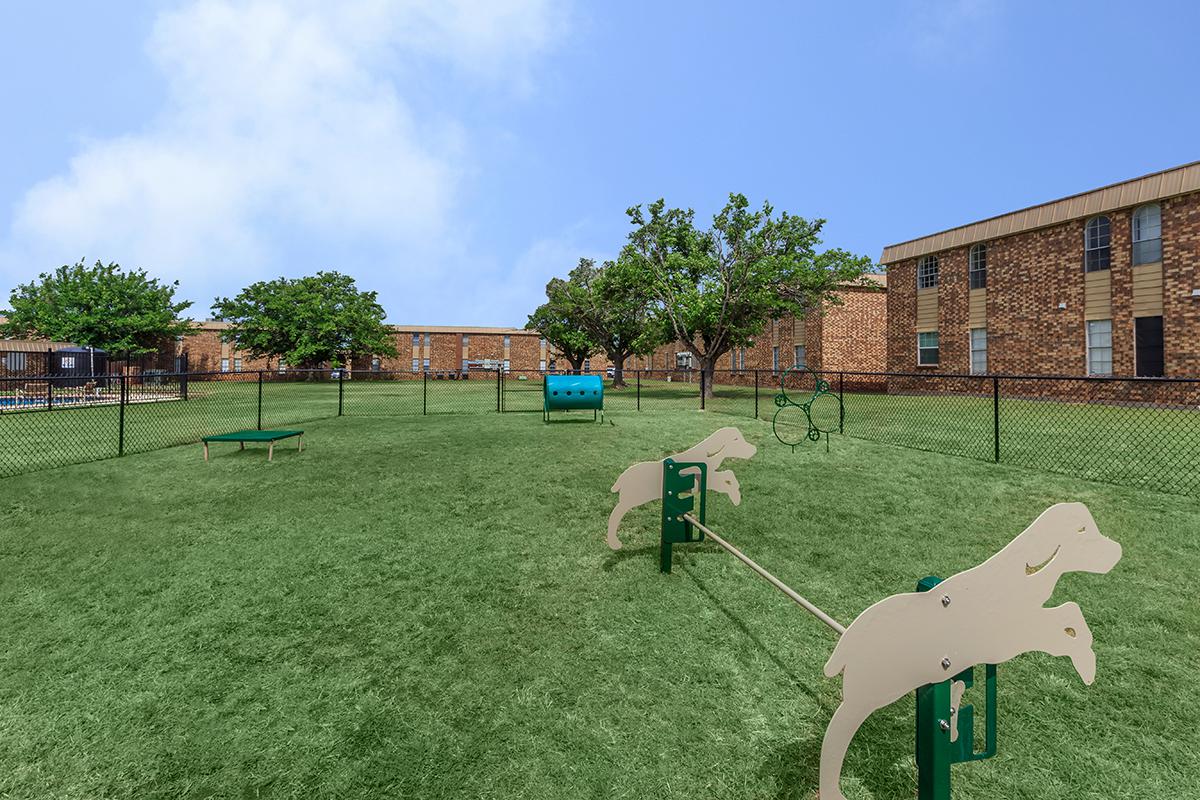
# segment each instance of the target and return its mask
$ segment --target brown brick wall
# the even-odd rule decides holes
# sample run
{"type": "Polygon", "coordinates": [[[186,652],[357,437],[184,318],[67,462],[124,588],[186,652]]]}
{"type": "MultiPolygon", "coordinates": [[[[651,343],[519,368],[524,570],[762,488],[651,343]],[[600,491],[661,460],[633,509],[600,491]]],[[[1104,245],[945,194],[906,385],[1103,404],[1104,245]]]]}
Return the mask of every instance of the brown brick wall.
{"type": "MultiPolygon", "coordinates": [[[[1084,312],[1083,232],[1086,219],[1077,219],[1055,226],[989,241],[987,295],[988,369],[993,374],[1081,375],[1086,374],[1086,328],[1084,312]]],[[[916,258],[888,265],[889,287],[887,294],[887,368],[894,372],[968,373],[969,369],[968,297],[967,246],[939,252],[939,365],[935,368],[916,366],[915,297],[916,258]]],[[[1164,296],[1164,343],[1167,376],[1200,376],[1200,299],[1189,296],[1193,287],[1200,288],[1200,193],[1162,201],[1164,296]]],[[[1134,327],[1132,309],[1131,216],[1135,206],[1107,214],[1111,223],[1111,274],[1114,375],[1135,374],[1134,327]]]]}
{"type": "Polygon", "coordinates": [[[806,334],[809,341],[806,351],[814,368],[829,371],[852,371],[879,372],[887,369],[887,293],[879,290],[849,289],[839,293],[843,304],[829,306],[823,317],[809,320],[806,334]]]}
{"type": "Polygon", "coordinates": [[[1179,375],[1200,375],[1200,297],[1191,297],[1192,289],[1200,289],[1200,195],[1191,195],[1162,202],[1164,305],[1164,328],[1165,372],[1168,376],[1179,375]]]}

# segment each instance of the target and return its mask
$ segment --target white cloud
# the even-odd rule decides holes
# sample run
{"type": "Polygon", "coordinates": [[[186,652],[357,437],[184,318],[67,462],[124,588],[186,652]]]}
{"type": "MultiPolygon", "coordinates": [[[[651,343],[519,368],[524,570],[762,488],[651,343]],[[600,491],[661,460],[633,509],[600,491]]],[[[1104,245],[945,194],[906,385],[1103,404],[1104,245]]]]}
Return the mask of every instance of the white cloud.
{"type": "Polygon", "coordinates": [[[159,16],[147,46],[148,56],[167,81],[165,108],[144,129],[118,138],[83,143],[65,171],[32,187],[16,206],[8,239],[0,245],[0,269],[11,284],[28,278],[30,262],[46,268],[82,257],[113,259],[182,281],[200,314],[214,293],[243,285],[246,279],[285,270],[276,262],[290,232],[300,231],[327,246],[371,244],[388,252],[427,251],[429,241],[444,233],[471,165],[469,138],[455,119],[419,117],[405,97],[405,76],[435,67],[460,80],[493,82],[508,92],[528,88],[531,59],[555,42],[564,22],[547,0],[343,0],[333,3],[310,0],[196,0],[159,16]]]}
{"type": "Polygon", "coordinates": [[[994,38],[999,9],[995,0],[910,0],[906,12],[907,29],[903,38],[906,45],[918,55],[930,59],[942,60],[948,58],[958,61],[969,59],[988,49],[994,38]]]}

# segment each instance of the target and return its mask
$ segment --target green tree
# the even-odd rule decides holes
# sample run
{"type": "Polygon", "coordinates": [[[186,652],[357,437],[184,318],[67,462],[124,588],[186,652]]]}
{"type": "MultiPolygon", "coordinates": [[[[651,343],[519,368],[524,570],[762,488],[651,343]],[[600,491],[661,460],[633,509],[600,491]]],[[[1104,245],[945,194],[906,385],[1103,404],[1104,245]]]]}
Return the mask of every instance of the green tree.
{"type": "Polygon", "coordinates": [[[36,281],[20,285],[11,292],[5,323],[0,326],[0,333],[6,336],[32,336],[70,342],[118,354],[140,354],[155,351],[171,340],[190,331],[190,321],[179,316],[193,304],[187,301],[174,301],[179,282],[162,283],[142,270],[124,271],[116,262],[105,265],[99,261],[89,268],[82,260],[76,264],[62,266],[51,273],[42,273],[36,281]]]}
{"type": "Polygon", "coordinates": [[[662,198],[646,207],[635,206],[626,211],[634,227],[622,256],[639,266],[648,280],[668,335],[689,346],[705,376],[705,394],[711,397],[713,370],[718,359],[733,348],[751,345],[771,320],[819,312],[826,303],[838,303],[835,291],[841,284],[856,281],[872,268],[872,259],[838,249],[820,250],[823,219],[809,220],[785,212],[777,216],[769,202],[753,212],[744,194],[731,194],[728,203],[715,215],[710,230],[696,228],[693,210],[667,209],[662,198]]]}
{"type": "Polygon", "coordinates": [[[662,340],[662,328],[651,315],[654,298],[644,274],[632,260],[605,261],[599,268],[592,259],[581,258],[578,265],[569,275],[567,289],[575,299],[580,325],[613,365],[613,387],[622,387],[626,385],[623,379],[624,364],[629,357],[651,352],[662,340]]]}
{"type": "Polygon", "coordinates": [[[391,331],[384,324],[385,312],[377,301],[377,292],[359,291],[353,278],[335,271],[293,279],[283,278],[257,282],[244,289],[234,298],[217,298],[212,307],[214,318],[231,324],[222,337],[257,358],[282,359],[295,368],[315,368],[327,363],[336,366],[344,366],[351,355],[360,354],[395,356],[397,352],[391,331]]]}
{"type": "Polygon", "coordinates": [[[579,287],[572,287],[568,281],[561,278],[552,278],[546,286],[547,301],[537,308],[528,318],[526,329],[538,331],[570,364],[573,371],[580,372],[585,361],[600,350],[599,345],[583,324],[579,287]]]}

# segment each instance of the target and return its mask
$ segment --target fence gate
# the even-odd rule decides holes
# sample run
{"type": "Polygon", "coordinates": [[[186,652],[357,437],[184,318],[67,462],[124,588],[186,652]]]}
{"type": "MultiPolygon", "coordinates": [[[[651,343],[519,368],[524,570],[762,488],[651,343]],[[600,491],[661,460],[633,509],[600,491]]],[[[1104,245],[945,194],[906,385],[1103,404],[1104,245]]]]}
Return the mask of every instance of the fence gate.
{"type": "Polygon", "coordinates": [[[543,412],[543,386],[544,374],[536,371],[511,371],[502,374],[501,412],[543,412]]]}

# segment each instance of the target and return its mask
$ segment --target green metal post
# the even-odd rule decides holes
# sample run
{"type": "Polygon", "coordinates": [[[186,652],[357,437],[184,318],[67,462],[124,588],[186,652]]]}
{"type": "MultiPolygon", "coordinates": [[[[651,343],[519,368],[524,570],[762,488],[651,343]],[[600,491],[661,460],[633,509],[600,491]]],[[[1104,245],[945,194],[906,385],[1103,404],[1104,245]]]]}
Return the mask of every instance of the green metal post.
{"type": "Polygon", "coordinates": [[[501,413],[502,393],[502,379],[503,373],[502,368],[497,368],[497,382],[496,386],[497,390],[497,396],[496,407],[497,413],[501,413]]]}
{"type": "Polygon", "coordinates": [[[428,379],[428,371],[423,371],[423,406],[422,411],[423,415],[427,415],[427,401],[428,379]]]}
{"type": "Polygon", "coordinates": [[[637,385],[636,394],[637,401],[636,410],[640,412],[640,403],[641,381],[641,372],[639,371],[636,375],[636,381],[637,385]]]}
{"type": "MultiPolygon", "coordinates": [[[[934,684],[928,684],[917,689],[916,696],[916,759],[918,774],[918,800],[950,800],[951,794],[951,681],[947,680],[934,684]]],[[[917,592],[928,591],[938,584],[942,579],[931,576],[918,581],[917,592]]]]}
{"type": "Polygon", "coordinates": [[[263,386],[263,371],[259,369],[258,374],[257,403],[257,429],[262,431],[262,408],[263,386]]]}
{"type": "Polygon", "coordinates": [[[917,689],[916,728],[917,733],[916,754],[918,777],[918,800],[950,800],[951,794],[950,774],[951,758],[950,726],[951,708],[951,681],[944,681],[939,683],[926,685],[917,689]]]}
{"type": "Polygon", "coordinates": [[[677,462],[669,458],[663,461],[662,506],[660,544],[660,572],[671,573],[672,545],[676,543],[698,542],[704,540],[704,535],[682,517],[696,509],[696,499],[699,495],[699,522],[706,523],[707,464],[703,462],[677,462]]]}
{"type": "Polygon", "coordinates": [[[340,369],[338,375],[338,412],[337,416],[343,416],[344,400],[344,369],[340,369]]]}
{"type": "Polygon", "coordinates": [[[700,409],[705,410],[705,386],[706,382],[705,375],[705,370],[702,368],[700,372],[700,409]]]}
{"type": "MultiPolygon", "coordinates": [[[[960,702],[955,720],[952,705],[952,682],[961,680],[969,690],[973,685],[974,669],[969,667],[948,680],[919,687],[916,693],[916,758],[918,773],[918,800],[951,800],[951,764],[986,759],[996,755],[996,730],[997,710],[996,665],[987,664],[985,689],[986,737],[985,750],[975,752],[974,721],[974,706],[960,702]],[[958,729],[957,741],[951,742],[952,725],[958,729]]],[[[917,592],[929,591],[942,582],[937,576],[928,576],[917,583],[917,592]]]]}

